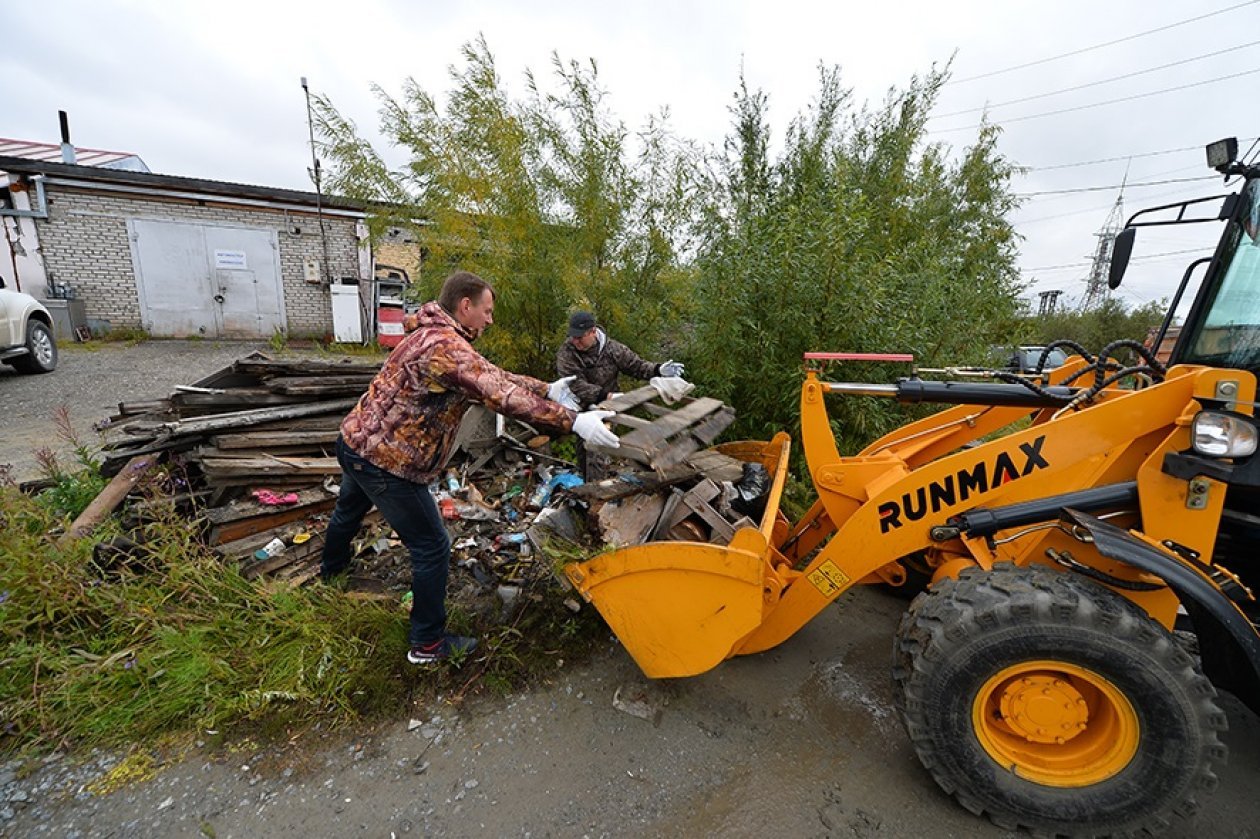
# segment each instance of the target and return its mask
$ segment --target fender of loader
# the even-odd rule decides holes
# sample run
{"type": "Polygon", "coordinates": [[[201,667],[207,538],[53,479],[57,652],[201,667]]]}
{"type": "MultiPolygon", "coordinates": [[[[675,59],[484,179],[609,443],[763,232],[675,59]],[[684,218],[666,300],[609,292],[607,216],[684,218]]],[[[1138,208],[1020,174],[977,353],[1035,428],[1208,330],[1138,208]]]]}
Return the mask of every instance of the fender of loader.
{"type": "Polygon", "coordinates": [[[776,525],[786,527],[778,509],[787,475],[789,440],[785,433],[768,443],[740,442],[717,447],[719,451],[743,460],[761,462],[774,477],[760,527],[739,529],[728,546],[682,541],[653,542],[611,551],[589,560],[566,565],[563,572],[582,596],[594,605],[645,675],[652,678],[681,677],[705,672],[733,655],[738,643],[762,623],[765,611],[777,601],[776,593],[782,588],[780,557],[772,547],[776,525]]]}

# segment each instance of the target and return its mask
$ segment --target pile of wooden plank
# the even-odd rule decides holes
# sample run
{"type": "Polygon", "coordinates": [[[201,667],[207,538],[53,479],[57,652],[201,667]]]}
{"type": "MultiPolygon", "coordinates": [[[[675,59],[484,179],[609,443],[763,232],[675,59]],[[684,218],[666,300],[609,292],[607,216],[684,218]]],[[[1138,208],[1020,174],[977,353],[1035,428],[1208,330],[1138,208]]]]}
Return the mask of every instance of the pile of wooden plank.
{"type": "Polygon", "coordinates": [[[232,488],[265,485],[272,488],[299,489],[317,485],[340,472],[332,450],[342,420],[380,368],[379,362],[323,361],[278,362],[257,353],[191,385],[178,387],[168,399],[135,403],[121,402],[118,414],[105,422],[104,473],[111,476],[134,456],[158,453],[175,456],[213,491],[212,506],[230,497],[232,488]]]}
{"type": "MultiPolygon", "coordinates": [[[[616,412],[607,422],[619,433],[619,448],[596,450],[616,464],[615,477],[576,488],[572,494],[590,504],[588,518],[602,543],[616,548],[652,541],[677,540],[728,543],[738,528],[757,525],[750,517],[728,502],[734,486],[750,477],[745,463],[708,448],[735,419],[734,409],[713,398],[685,398],[673,405],[665,405],[658,390],[650,384],[602,402],[596,407],[616,412]]],[[[762,475],[759,482],[768,486],[762,475]]]]}
{"type": "MultiPolygon", "coordinates": [[[[212,550],[239,564],[244,575],[298,585],[316,576],[328,516],[335,503],[340,472],[333,450],[340,423],[381,367],[378,361],[276,361],[257,352],[193,384],[178,387],[167,399],[119,403],[119,413],[104,423],[104,474],[117,476],[92,515],[106,514],[157,463],[182,476],[176,483],[184,490],[175,497],[212,550]]],[[[696,398],[665,405],[656,389],[648,385],[601,404],[615,413],[608,423],[620,435],[621,447],[602,452],[612,468],[608,479],[573,487],[575,464],[553,454],[540,431],[475,406],[457,437],[457,454],[434,490],[455,545],[454,560],[484,586],[519,585],[532,574],[550,575],[550,563],[534,560],[547,540],[555,536],[587,542],[590,549],[672,539],[727,543],[737,528],[754,524],[745,509],[731,503],[737,485],[747,485],[750,465],[709,448],[734,419],[734,410],[713,398],[696,398]],[[568,478],[552,496],[548,483],[560,474],[568,478]]],[[[375,511],[360,534],[358,568],[367,567],[383,587],[396,591],[406,587],[409,567],[404,550],[375,511]]],[[[87,533],[93,521],[84,520],[72,532],[87,533]]],[[[134,541],[113,546],[123,553],[134,548],[134,541]]]]}

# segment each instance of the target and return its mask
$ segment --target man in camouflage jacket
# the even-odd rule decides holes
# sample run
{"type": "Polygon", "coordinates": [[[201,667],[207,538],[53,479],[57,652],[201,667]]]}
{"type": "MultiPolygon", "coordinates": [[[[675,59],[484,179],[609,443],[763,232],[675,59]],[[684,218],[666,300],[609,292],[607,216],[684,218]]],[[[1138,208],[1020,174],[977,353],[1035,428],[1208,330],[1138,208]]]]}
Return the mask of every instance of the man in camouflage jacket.
{"type": "Polygon", "coordinates": [[[601,422],[611,411],[578,413],[555,402],[565,388],[500,369],[475,351],[471,344],[493,321],[494,293],[489,284],[476,275],[461,271],[446,279],[438,300],[429,302],[403,322],[408,334],[392,352],[356,406],[343,421],[336,449],[342,472],[341,490],[327,529],[320,574],[325,580],[344,571],[351,561],[351,543],[368,511],[375,505],[409,550],[412,570],[409,661],[414,664],[430,663],[476,648],[476,639],[446,635],[445,594],[451,543],[428,485],[443,472],[464,412],[475,402],[517,419],[575,433],[601,445],[617,447],[617,438],[601,422]]]}
{"type": "Polygon", "coordinates": [[[609,337],[591,313],[579,311],[570,316],[567,340],[558,349],[556,364],[558,375],[562,377],[574,376],[569,386],[580,407],[585,408],[603,401],[617,390],[618,376],[623,373],[636,379],[647,380],[659,375],[668,376],[682,376],[683,364],[671,360],[660,364],[646,361],[627,346],[609,337]]]}

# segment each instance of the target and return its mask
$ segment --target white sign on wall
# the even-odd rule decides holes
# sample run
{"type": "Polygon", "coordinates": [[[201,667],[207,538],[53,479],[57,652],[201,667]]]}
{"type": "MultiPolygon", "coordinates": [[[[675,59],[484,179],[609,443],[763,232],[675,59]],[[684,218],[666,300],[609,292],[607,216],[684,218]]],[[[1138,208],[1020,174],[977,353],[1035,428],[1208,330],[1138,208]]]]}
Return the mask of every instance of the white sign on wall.
{"type": "Polygon", "coordinates": [[[248,270],[247,258],[245,251],[231,250],[223,250],[218,249],[214,250],[215,270],[223,269],[230,270],[248,270]]]}

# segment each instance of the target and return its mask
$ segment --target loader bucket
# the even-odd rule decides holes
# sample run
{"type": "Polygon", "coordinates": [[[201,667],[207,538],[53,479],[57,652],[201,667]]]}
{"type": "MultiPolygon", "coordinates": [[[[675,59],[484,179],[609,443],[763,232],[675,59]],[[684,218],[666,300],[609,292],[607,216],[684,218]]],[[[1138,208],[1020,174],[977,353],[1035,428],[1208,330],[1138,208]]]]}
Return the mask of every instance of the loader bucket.
{"type": "Polygon", "coordinates": [[[654,678],[690,676],[709,670],[731,655],[740,641],[761,624],[767,604],[767,581],[773,574],[773,536],[788,466],[789,438],[783,433],[770,442],[739,442],[718,447],[719,451],[742,460],[761,462],[774,477],[760,526],[739,529],[729,545],[679,541],[658,541],[615,550],[581,563],[567,564],[565,574],[587,601],[592,602],[645,675],[654,678]]]}

